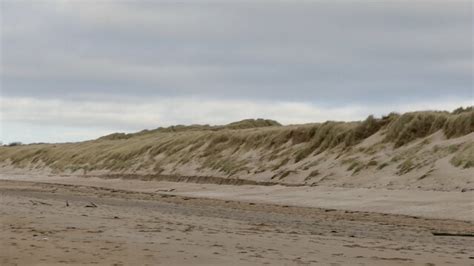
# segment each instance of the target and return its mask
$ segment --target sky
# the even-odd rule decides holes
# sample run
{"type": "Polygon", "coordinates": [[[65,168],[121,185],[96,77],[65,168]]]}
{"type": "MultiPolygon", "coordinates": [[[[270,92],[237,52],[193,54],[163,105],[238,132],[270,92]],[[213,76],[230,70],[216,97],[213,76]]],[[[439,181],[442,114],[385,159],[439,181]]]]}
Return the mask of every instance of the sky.
{"type": "Polygon", "coordinates": [[[268,118],[287,124],[318,122],[329,120],[361,120],[371,114],[381,116],[392,111],[401,112],[420,110],[452,110],[460,106],[473,106],[473,1],[377,0],[289,1],[216,1],[194,0],[182,1],[30,0],[0,0],[0,142],[20,141],[24,143],[77,141],[91,139],[114,132],[131,132],[178,124],[223,124],[247,118],[268,118]]]}

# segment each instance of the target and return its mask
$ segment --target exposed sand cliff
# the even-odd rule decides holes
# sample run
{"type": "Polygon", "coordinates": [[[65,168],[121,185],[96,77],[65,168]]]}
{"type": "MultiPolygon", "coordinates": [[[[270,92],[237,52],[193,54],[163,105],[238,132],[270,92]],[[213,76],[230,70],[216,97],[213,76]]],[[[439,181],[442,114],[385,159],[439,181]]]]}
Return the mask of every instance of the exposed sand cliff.
{"type": "Polygon", "coordinates": [[[87,142],[59,144],[36,144],[11,147],[0,147],[0,171],[5,173],[38,171],[44,173],[137,178],[202,182],[246,184],[258,183],[262,184],[323,185],[353,187],[416,188],[418,189],[449,190],[474,189],[474,112],[472,108],[460,109],[453,112],[414,112],[401,115],[393,114],[380,118],[369,117],[361,122],[329,122],[313,124],[283,126],[272,120],[246,120],[224,126],[178,126],[128,134],[117,133],[87,142]]]}

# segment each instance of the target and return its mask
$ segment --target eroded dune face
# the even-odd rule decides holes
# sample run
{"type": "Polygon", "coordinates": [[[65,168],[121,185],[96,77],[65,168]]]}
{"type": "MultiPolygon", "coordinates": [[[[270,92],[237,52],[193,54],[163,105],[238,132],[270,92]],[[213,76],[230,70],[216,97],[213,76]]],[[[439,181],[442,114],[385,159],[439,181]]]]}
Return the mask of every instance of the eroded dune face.
{"type": "Polygon", "coordinates": [[[131,134],[112,134],[95,140],[77,143],[24,145],[12,147],[0,147],[0,171],[36,171],[75,175],[114,176],[147,179],[175,179],[183,181],[246,184],[271,184],[276,183],[298,185],[327,185],[357,187],[383,187],[443,190],[473,189],[474,163],[474,112],[471,107],[453,112],[414,112],[401,115],[393,114],[377,119],[371,116],[360,122],[329,122],[314,124],[283,126],[272,120],[246,120],[223,126],[178,126],[147,131],[131,134]]]}

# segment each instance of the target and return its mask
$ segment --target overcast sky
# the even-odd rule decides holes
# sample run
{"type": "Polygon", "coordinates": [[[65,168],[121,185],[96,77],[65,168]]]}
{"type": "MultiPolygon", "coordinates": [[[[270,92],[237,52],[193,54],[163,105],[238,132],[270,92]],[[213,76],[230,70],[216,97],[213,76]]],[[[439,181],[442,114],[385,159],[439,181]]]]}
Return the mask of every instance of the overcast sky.
{"type": "Polygon", "coordinates": [[[434,109],[448,110],[473,104],[473,7],[471,1],[272,1],[123,1],[18,1],[1,0],[1,40],[0,141],[45,142],[75,141],[93,138],[116,131],[130,132],[175,124],[207,123],[222,124],[246,118],[271,118],[286,124],[338,120],[360,120],[370,114],[381,115],[389,112],[434,109]]]}

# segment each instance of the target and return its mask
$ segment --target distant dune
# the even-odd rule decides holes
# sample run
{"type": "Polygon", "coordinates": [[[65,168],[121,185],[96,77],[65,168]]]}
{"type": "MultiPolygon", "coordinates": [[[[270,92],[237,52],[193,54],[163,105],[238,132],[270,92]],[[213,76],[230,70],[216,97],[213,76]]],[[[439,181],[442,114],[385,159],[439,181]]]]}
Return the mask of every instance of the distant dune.
{"type": "Polygon", "coordinates": [[[283,126],[276,121],[259,119],[249,119],[223,126],[196,125],[188,126],[177,126],[147,130],[132,134],[116,133],[94,140],[76,143],[58,144],[35,144],[10,147],[0,147],[0,172],[5,173],[47,173],[69,175],[130,178],[236,184],[284,184],[289,185],[402,188],[433,190],[474,190],[474,110],[470,107],[465,109],[460,108],[452,112],[427,111],[398,114],[393,113],[381,118],[370,116],[365,121],[349,122],[331,122],[283,126]]]}

